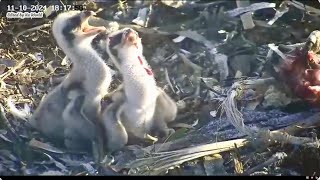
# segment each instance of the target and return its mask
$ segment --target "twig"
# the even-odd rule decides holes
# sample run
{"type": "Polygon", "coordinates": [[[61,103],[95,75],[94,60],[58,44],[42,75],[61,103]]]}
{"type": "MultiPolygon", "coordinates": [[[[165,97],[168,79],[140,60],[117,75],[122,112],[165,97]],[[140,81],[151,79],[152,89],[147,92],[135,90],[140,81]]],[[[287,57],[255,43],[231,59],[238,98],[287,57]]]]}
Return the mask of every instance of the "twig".
{"type": "Polygon", "coordinates": [[[241,156],[239,150],[235,144],[235,149],[232,153],[231,151],[231,155],[232,155],[235,168],[235,172],[238,174],[242,174],[244,170],[243,164],[241,160],[241,156]]]}
{"type": "Polygon", "coordinates": [[[245,90],[246,89],[250,89],[261,86],[262,85],[271,84],[275,82],[274,78],[268,78],[264,79],[246,80],[245,80],[234,83],[231,88],[228,92],[228,96],[225,99],[221,105],[223,113],[224,112],[225,112],[228,120],[238,131],[242,133],[252,137],[253,136],[258,132],[252,128],[249,127],[244,124],[244,119],[242,113],[238,110],[236,100],[241,98],[245,90]]]}
{"type": "Polygon", "coordinates": [[[320,15],[320,10],[307,5],[303,5],[305,4],[299,2],[295,0],[290,0],[292,1],[288,1],[288,5],[291,5],[297,8],[298,9],[309,12],[311,12],[317,15],[320,15]]]}
{"type": "Polygon", "coordinates": [[[249,136],[253,136],[256,132],[251,128],[245,125],[244,123],[244,119],[242,113],[238,110],[236,100],[240,93],[242,94],[242,92],[237,92],[243,90],[231,90],[231,92],[229,92],[227,97],[223,102],[221,106],[223,112],[225,112],[228,120],[238,131],[249,136]]]}
{"type": "Polygon", "coordinates": [[[235,143],[238,147],[242,147],[246,145],[248,141],[245,139],[236,139],[238,140],[233,140],[227,141],[208,144],[198,146],[184,149],[166,152],[151,153],[152,157],[138,159],[130,164],[128,167],[131,168],[137,168],[141,166],[149,164],[149,166],[154,166],[153,169],[157,171],[166,169],[173,166],[178,165],[184,162],[204,156],[211,154],[214,154],[223,152],[228,151],[235,148],[235,143]]]}
{"type": "MultiPolygon", "coordinates": [[[[193,3],[191,0],[189,4],[187,0],[186,3],[187,1],[186,6],[189,6],[193,8],[198,8],[207,7],[220,4],[227,2],[225,1],[221,0],[223,1],[207,2],[209,3],[201,2],[200,4],[196,3],[193,3]]],[[[184,7],[183,5],[182,8],[184,7]]]]}
{"type": "MultiPolygon", "coordinates": [[[[282,49],[281,50],[286,52],[286,54],[290,54],[291,53],[297,48],[301,48],[306,45],[305,41],[304,43],[298,43],[289,45],[281,44],[278,45],[278,50],[282,49]]],[[[269,51],[273,51],[270,47],[269,51]]],[[[269,58],[270,60],[271,55],[269,58]]]]}
{"type": "MultiPolygon", "coordinates": [[[[240,139],[221,142],[207,144],[173,151],[159,152],[159,150],[155,153],[150,153],[151,157],[138,159],[128,165],[127,168],[135,168],[140,169],[147,166],[149,171],[145,173],[151,173],[156,174],[171,167],[178,165],[184,162],[192,160],[206,155],[219,153],[228,151],[234,149],[235,145],[239,148],[244,146],[250,143],[252,139],[248,138],[249,139],[240,139]]],[[[281,132],[285,129],[279,129],[281,130],[270,131],[272,132],[267,131],[255,134],[255,138],[262,139],[266,142],[265,144],[270,146],[276,143],[291,144],[302,145],[310,147],[318,147],[319,143],[310,138],[295,137],[288,134],[285,132],[281,132]]],[[[311,125],[319,122],[320,113],[317,114],[307,119],[306,125],[311,125]]],[[[151,149],[154,149],[154,146],[148,146],[150,147],[144,148],[145,152],[150,152],[151,149]]],[[[293,133],[293,129],[287,127],[286,130],[293,133]]],[[[162,146],[167,146],[167,144],[172,144],[172,142],[168,142],[161,145],[162,146]]],[[[295,127],[303,122],[292,125],[292,128],[297,128],[295,127]]],[[[284,157],[286,156],[278,156],[279,154],[274,158],[284,157]]]]}
{"type": "Polygon", "coordinates": [[[9,76],[15,71],[20,68],[26,63],[24,62],[28,59],[23,59],[23,60],[18,63],[20,64],[18,64],[11,69],[9,70],[5,73],[1,75],[0,74],[1,79],[0,80],[0,84],[9,76]]]}
{"type": "Polygon", "coordinates": [[[242,80],[244,81],[240,83],[243,84],[244,89],[248,89],[257,88],[263,86],[268,86],[273,84],[277,82],[273,77],[269,78],[260,79],[246,80],[242,80]]]}
{"type": "MultiPolygon", "coordinates": [[[[142,169],[147,166],[149,170],[144,173],[150,173],[155,174],[159,173],[169,168],[194,159],[211,154],[214,154],[228,151],[234,149],[235,145],[239,148],[244,146],[250,143],[252,139],[248,138],[249,139],[240,139],[221,142],[207,144],[173,151],[159,152],[158,148],[156,153],[150,153],[151,157],[138,159],[128,165],[127,168],[131,168],[142,169]]],[[[276,143],[291,144],[302,145],[310,147],[317,147],[319,143],[310,138],[296,137],[290,135],[283,131],[287,130],[289,132],[296,132],[296,130],[302,129],[297,127],[299,125],[311,126],[312,125],[319,124],[320,114],[319,112],[313,116],[308,118],[306,121],[294,124],[289,127],[269,132],[270,131],[265,131],[258,134],[254,134],[256,138],[264,140],[266,145],[272,145],[276,143]]],[[[285,154],[280,153],[275,156],[266,162],[268,164],[264,164],[261,166],[265,166],[279,160],[284,158],[285,154]]],[[[145,152],[150,152],[155,146],[148,146],[150,147],[144,148],[145,152]]],[[[166,146],[174,142],[162,143],[161,146],[166,146]]],[[[252,169],[248,172],[253,171],[257,169],[252,169]]]]}
{"type": "Polygon", "coordinates": [[[266,131],[260,130],[260,131],[257,135],[256,133],[256,137],[261,138],[258,140],[261,140],[265,142],[267,145],[267,143],[272,144],[276,143],[287,144],[299,145],[300,146],[305,145],[309,143],[313,143],[316,141],[312,139],[304,137],[299,137],[293,136],[285,132],[277,131],[278,130],[272,131],[266,131]]]}
{"type": "Polygon", "coordinates": [[[274,23],[275,22],[286,13],[289,11],[288,4],[287,2],[289,1],[283,1],[280,5],[278,11],[277,9],[275,15],[268,23],[268,25],[273,25],[274,23]]]}
{"type": "Polygon", "coordinates": [[[197,71],[197,72],[202,70],[202,67],[199,66],[195,64],[191,61],[182,53],[178,53],[178,55],[186,65],[190,66],[192,68],[196,71],[197,71]]]}
{"type": "Polygon", "coordinates": [[[144,27],[149,27],[150,18],[153,12],[153,5],[152,2],[149,6],[149,11],[145,22],[144,27]]]}
{"type": "Polygon", "coordinates": [[[169,77],[168,72],[166,67],[165,70],[165,78],[170,87],[173,92],[175,92],[172,84],[169,77]]]}
{"type": "Polygon", "coordinates": [[[2,104],[0,102],[0,120],[4,122],[5,125],[9,130],[12,134],[18,138],[19,137],[18,135],[12,126],[7,118],[6,119],[4,108],[2,104]]]}
{"type": "Polygon", "coordinates": [[[318,140],[314,141],[316,142],[306,143],[305,145],[306,147],[315,148],[319,149],[320,145],[320,141],[318,140]]]}
{"type": "Polygon", "coordinates": [[[153,168],[154,171],[163,171],[167,169],[168,168],[173,167],[175,166],[191,160],[199,158],[205,156],[213,154],[216,154],[222,152],[228,151],[231,149],[222,149],[218,150],[211,150],[202,152],[198,152],[190,154],[183,156],[177,155],[177,158],[172,157],[168,157],[169,162],[163,160],[163,162],[156,162],[154,167],[153,168]]]}
{"type": "Polygon", "coordinates": [[[34,138],[33,138],[29,141],[28,145],[33,148],[40,149],[38,150],[43,150],[54,153],[58,154],[62,154],[65,153],[65,152],[57,148],[52,146],[52,145],[45,143],[42,142],[37,140],[34,138]]]}
{"type": "MultiPolygon", "coordinates": [[[[307,144],[311,145],[310,143],[316,142],[310,138],[296,137],[289,134],[284,130],[291,130],[291,134],[293,132],[293,128],[289,128],[272,131],[267,130],[265,131],[261,130],[253,129],[249,127],[244,124],[244,120],[241,112],[237,108],[236,104],[236,100],[241,97],[245,88],[249,88],[249,89],[263,85],[268,84],[275,82],[273,78],[266,78],[268,79],[248,80],[244,81],[240,83],[238,82],[233,84],[232,89],[228,94],[228,96],[222,104],[223,110],[225,111],[227,118],[234,127],[240,132],[254,138],[258,138],[266,143],[272,143],[279,142],[285,144],[305,145],[307,144]]],[[[309,126],[314,123],[318,123],[319,119],[320,113],[313,116],[307,121],[309,126]]],[[[297,125],[292,125],[295,127],[297,125]]]]}
{"type": "Polygon", "coordinates": [[[16,39],[20,36],[24,34],[32,31],[36,31],[41,29],[42,28],[46,28],[51,26],[51,24],[44,24],[37,26],[23,31],[19,33],[16,35],[15,36],[16,39]]]}
{"type": "Polygon", "coordinates": [[[249,175],[263,168],[264,167],[268,166],[274,163],[282,160],[287,157],[287,154],[283,152],[280,152],[273,155],[273,156],[266,161],[250,169],[245,172],[244,171],[244,175],[249,175]]]}
{"type": "MultiPolygon", "coordinates": [[[[194,147],[186,148],[178,150],[169,151],[157,152],[160,150],[155,150],[158,151],[154,153],[150,153],[151,157],[137,159],[136,162],[141,161],[149,160],[153,159],[154,162],[156,159],[160,160],[161,158],[165,158],[166,160],[169,156],[172,157],[183,156],[183,155],[195,153],[199,152],[203,152],[211,150],[218,150],[220,151],[216,153],[224,152],[219,150],[228,149],[230,148],[233,149],[235,144],[239,145],[239,143],[241,148],[247,141],[246,139],[235,139],[237,140],[232,140],[220,142],[211,143],[202,145],[198,145],[194,147]]],[[[152,147],[148,147],[143,150],[147,151],[152,147]]],[[[162,144],[167,144],[165,143],[164,143],[162,144]]]]}
{"type": "Polygon", "coordinates": [[[276,47],[275,44],[268,44],[268,47],[279,55],[282,59],[286,59],[286,55],[279,50],[277,45],[276,47]]]}
{"type": "Polygon", "coordinates": [[[317,113],[315,114],[301,122],[298,122],[289,126],[278,130],[280,132],[285,132],[290,134],[294,134],[306,129],[307,128],[313,128],[317,126],[320,126],[320,113],[317,113]]]}

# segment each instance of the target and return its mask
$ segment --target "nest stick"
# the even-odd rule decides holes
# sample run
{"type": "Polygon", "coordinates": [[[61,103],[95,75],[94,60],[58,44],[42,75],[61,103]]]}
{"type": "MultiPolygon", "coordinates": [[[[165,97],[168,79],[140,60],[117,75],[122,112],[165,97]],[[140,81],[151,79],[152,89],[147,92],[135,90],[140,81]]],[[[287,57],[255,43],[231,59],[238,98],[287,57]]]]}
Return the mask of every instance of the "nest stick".
{"type": "Polygon", "coordinates": [[[129,167],[138,167],[148,163],[148,162],[152,163],[156,162],[156,164],[163,164],[158,166],[159,167],[163,165],[164,166],[168,166],[165,164],[174,162],[180,160],[179,162],[173,164],[177,165],[184,162],[204,156],[210,154],[218,153],[227,151],[232,149],[235,148],[235,144],[239,147],[245,146],[247,144],[247,140],[245,139],[235,139],[237,140],[232,140],[228,141],[206,144],[194,147],[187,148],[179,150],[172,151],[166,152],[152,153],[152,157],[138,159],[130,164],[129,167]],[[187,158],[187,161],[182,159],[187,158]]]}
{"type": "Polygon", "coordinates": [[[0,102],[0,120],[4,122],[5,125],[10,132],[17,137],[19,137],[15,130],[12,126],[7,118],[6,119],[4,108],[2,104],[0,102]]]}
{"type": "Polygon", "coordinates": [[[264,167],[268,166],[274,163],[282,160],[287,157],[287,154],[283,152],[280,152],[273,155],[273,156],[266,161],[248,170],[243,174],[245,175],[249,175],[263,168],[264,167]]]}
{"type": "Polygon", "coordinates": [[[169,77],[167,68],[165,68],[165,78],[167,82],[169,85],[169,86],[173,92],[175,92],[172,84],[169,77]]]}
{"type": "Polygon", "coordinates": [[[298,122],[292,125],[288,126],[278,130],[280,132],[285,132],[291,134],[293,134],[303,130],[307,128],[313,128],[319,126],[320,126],[320,113],[317,113],[309,117],[301,122],[298,122]]]}
{"type": "Polygon", "coordinates": [[[17,38],[22,35],[29,32],[40,30],[41,28],[45,28],[50,27],[50,24],[44,24],[37,26],[23,31],[19,33],[14,37],[17,38]]]}
{"type": "Polygon", "coordinates": [[[190,61],[183,53],[178,53],[178,55],[186,65],[190,66],[192,68],[197,72],[202,70],[202,67],[199,66],[190,61]]]}
{"type": "MultiPolygon", "coordinates": [[[[179,150],[170,151],[155,153],[151,153],[152,157],[138,159],[131,163],[128,167],[133,168],[148,166],[153,170],[156,171],[164,170],[173,166],[175,166],[187,161],[189,161],[206,155],[219,153],[228,151],[233,149],[235,144],[238,147],[242,147],[250,143],[250,139],[237,139],[233,140],[221,142],[206,144],[179,150]]],[[[271,132],[267,131],[262,132],[259,134],[255,134],[255,137],[261,138],[267,142],[266,145],[272,145],[276,143],[304,145],[311,147],[318,147],[319,143],[310,138],[297,137],[290,135],[285,132],[280,132],[286,129],[293,132],[290,127],[288,127],[283,129],[272,131],[271,132]]],[[[319,119],[320,113],[319,113],[307,119],[307,125],[311,125],[314,123],[320,123],[315,120],[319,119]]],[[[270,159],[267,163],[272,163],[276,160],[280,160],[282,156],[278,156],[270,159]]],[[[296,128],[297,124],[291,125],[292,129],[296,128]]],[[[254,171],[255,169],[248,171],[254,171]]],[[[157,171],[153,173],[158,173],[157,171]]],[[[265,164],[262,165],[265,166],[265,164]]]]}
{"type": "Polygon", "coordinates": [[[1,83],[15,71],[20,68],[26,63],[24,62],[28,59],[24,59],[22,60],[15,66],[4,74],[0,75],[1,79],[0,78],[0,83],[1,83]]]}

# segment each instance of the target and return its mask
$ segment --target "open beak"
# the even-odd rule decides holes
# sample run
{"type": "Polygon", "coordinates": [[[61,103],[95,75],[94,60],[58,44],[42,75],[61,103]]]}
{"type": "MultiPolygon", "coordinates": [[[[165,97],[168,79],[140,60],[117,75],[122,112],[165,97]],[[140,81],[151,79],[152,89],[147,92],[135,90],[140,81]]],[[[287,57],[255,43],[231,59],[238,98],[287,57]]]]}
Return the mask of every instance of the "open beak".
{"type": "MultiPolygon", "coordinates": [[[[127,40],[128,42],[129,35],[131,32],[134,33],[135,33],[134,31],[129,28],[124,28],[124,29],[108,34],[108,38],[110,39],[110,43],[109,45],[111,49],[115,49],[121,44],[126,43],[127,40]]],[[[131,38],[130,44],[134,43],[132,41],[136,42],[136,37],[132,34],[130,40],[131,38]]]]}
{"type": "Polygon", "coordinates": [[[131,29],[129,29],[125,31],[123,35],[123,43],[129,43],[129,44],[137,46],[137,45],[139,38],[138,33],[131,29]]]}
{"type": "Polygon", "coordinates": [[[81,33],[85,36],[91,36],[99,33],[106,30],[107,29],[103,26],[93,26],[89,25],[88,21],[91,16],[95,16],[96,14],[95,12],[91,11],[83,11],[81,15],[81,20],[82,22],[80,27],[81,33]]]}

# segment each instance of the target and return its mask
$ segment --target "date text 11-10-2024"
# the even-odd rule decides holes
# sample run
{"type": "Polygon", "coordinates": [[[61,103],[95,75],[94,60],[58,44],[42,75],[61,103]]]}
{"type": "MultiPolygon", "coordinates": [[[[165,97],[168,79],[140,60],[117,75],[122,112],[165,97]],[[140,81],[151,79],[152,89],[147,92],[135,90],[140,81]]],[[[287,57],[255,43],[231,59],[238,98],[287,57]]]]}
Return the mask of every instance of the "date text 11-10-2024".
{"type": "Polygon", "coordinates": [[[7,12],[12,12],[16,11],[23,12],[29,11],[30,12],[42,12],[46,10],[47,8],[51,8],[54,11],[62,11],[77,10],[82,11],[86,9],[84,5],[51,5],[49,6],[45,5],[41,5],[37,4],[39,5],[21,5],[17,6],[13,5],[7,5],[7,12]]]}

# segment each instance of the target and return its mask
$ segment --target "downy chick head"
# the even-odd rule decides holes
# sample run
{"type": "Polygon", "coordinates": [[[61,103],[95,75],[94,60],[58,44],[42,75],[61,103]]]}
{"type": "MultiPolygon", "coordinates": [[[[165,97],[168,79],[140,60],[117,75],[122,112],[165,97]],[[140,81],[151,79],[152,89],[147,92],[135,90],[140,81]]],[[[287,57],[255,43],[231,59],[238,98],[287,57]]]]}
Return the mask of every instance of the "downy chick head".
{"type": "Polygon", "coordinates": [[[60,14],[56,17],[53,23],[52,28],[53,35],[56,40],[58,44],[62,49],[71,48],[74,44],[80,40],[97,34],[102,31],[106,31],[106,28],[102,26],[98,27],[88,25],[88,21],[90,17],[95,15],[96,14],[92,11],[68,11],[60,14]]]}
{"type": "Polygon", "coordinates": [[[138,32],[130,28],[129,28],[127,29],[126,29],[122,35],[122,38],[121,42],[123,46],[135,46],[142,54],[143,48],[141,38],[139,36],[138,32]]]}
{"type": "Polygon", "coordinates": [[[120,45],[117,47],[118,53],[119,58],[122,60],[122,59],[126,59],[126,57],[120,57],[122,56],[128,54],[132,56],[132,54],[139,55],[141,55],[142,57],[143,52],[143,48],[142,44],[141,39],[139,36],[138,32],[130,28],[126,28],[123,32],[122,34],[121,41],[120,45]],[[126,53],[121,51],[126,51],[126,53]]]}

